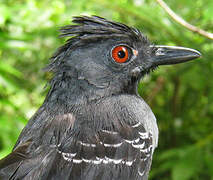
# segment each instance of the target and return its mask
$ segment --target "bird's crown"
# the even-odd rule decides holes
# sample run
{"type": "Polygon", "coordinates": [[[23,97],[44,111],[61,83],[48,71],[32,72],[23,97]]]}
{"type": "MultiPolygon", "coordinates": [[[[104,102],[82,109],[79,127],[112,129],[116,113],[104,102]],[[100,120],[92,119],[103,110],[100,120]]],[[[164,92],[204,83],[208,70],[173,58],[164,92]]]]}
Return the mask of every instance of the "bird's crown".
{"type": "Polygon", "coordinates": [[[60,29],[61,32],[60,37],[69,37],[69,38],[63,46],[61,46],[51,58],[51,62],[47,68],[49,70],[57,70],[58,64],[60,63],[60,59],[63,59],[64,56],[66,56],[66,53],[71,51],[72,49],[77,48],[80,46],[88,45],[88,43],[90,43],[108,39],[111,38],[123,38],[130,39],[135,42],[138,41],[143,43],[144,44],[150,44],[149,41],[146,36],[145,36],[137,29],[126,25],[121,23],[110,21],[104,18],[97,16],[75,16],[77,17],[73,17],[72,22],[75,24],[65,26],[60,29]]]}

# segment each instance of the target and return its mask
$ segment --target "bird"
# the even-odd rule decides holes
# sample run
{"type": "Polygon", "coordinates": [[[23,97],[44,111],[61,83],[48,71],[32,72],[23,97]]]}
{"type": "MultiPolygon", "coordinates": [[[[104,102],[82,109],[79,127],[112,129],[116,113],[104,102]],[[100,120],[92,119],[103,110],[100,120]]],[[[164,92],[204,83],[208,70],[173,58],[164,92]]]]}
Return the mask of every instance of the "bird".
{"type": "Polygon", "coordinates": [[[72,20],[72,24],[62,27],[60,36],[67,38],[66,42],[55,52],[45,70],[54,74],[49,83],[49,90],[43,103],[24,128],[21,133],[11,153],[0,160],[0,179],[5,180],[99,180],[147,180],[152,162],[153,153],[158,144],[158,128],[156,119],[150,107],[138,94],[138,84],[143,77],[153,71],[159,66],[186,62],[197,58],[201,56],[200,52],[190,48],[152,44],[146,36],[137,29],[118,22],[111,21],[98,16],[75,16],[72,20]]]}

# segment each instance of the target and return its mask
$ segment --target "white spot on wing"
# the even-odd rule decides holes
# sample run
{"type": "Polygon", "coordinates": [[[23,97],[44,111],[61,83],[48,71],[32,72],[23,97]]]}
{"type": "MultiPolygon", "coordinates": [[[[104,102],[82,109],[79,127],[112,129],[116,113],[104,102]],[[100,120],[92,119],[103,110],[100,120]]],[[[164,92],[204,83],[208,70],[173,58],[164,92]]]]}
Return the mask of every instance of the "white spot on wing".
{"type": "Polygon", "coordinates": [[[62,152],[62,156],[71,158],[76,156],[77,153],[66,153],[62,152]]]}
{"type": "Polygon", "coordinates": [[[126,139],[124,140],[128,143],[138,143],[140,139],[141,138],[136,138],[138,139],[130,140],[126,140],[126,139]]]}
{"type": "Polygon", "coordinates": [[[139,122],[137,123],[131,127],[135,128],[138,127],[142,124],[139,122]]]}
{"type": "Polygon", "coordinates": [[[63,156],[64,160],[71,162],[72,160],[73,159],[65,156],[63,156]]]}
{"type": "Polygon", "coordinates": [[[145,140],[142,144],[133,144],[131,145],[135,148],[139,148],[140,149],[144,148],[145,144],[145,140]]]}
{"type": "Polygon", "coordinates": [[[71,162],[73,158],[74,157],[75,157],[77,153],[66,153],[59,151],[59,153],[61,153],[64,160],[69,161],[71,162]]]}
{"type": "Polygon", "coordinates": [[[125,164],[128,166],[132,166],[132,165],[134,161],[134,160],[130,161],[126,161],[125,164]]]}
{"type": "Polygon", "coordinates": [[[124,140],[128,143],[133,143],[135,141],[133,140],[124,140]]]}
{"type": "Polygon", "coordinates": [[[149,138],[149,133],[147,132],[139,132],[139,134],[142,139],[146,139],[149,138]]]}
{"type": "Polygon", "coordinates": [[[142,172],[138,171],[138,173],[141,177],[142,176],[144,175],[144,171],[142,172]]]}
{"type": "Polygon", "coordinates": [[[100,143],[102,144],[106,147],[120,147],[123,143],[123,142],[115,144],[109,144],[101,142],[100,143]]]}
{"type": "Polygon", "coordinates": [[[138,139],[134,140],[134,143],[138,143],[140,139],[141,138],[136,138],[138,139]]]}
{"type": "Polygon", "coordinates": [[[96,144],[89,143],[85,143],[81,141],[79,141],[81,145],[88,147],[96,147],[96,144]]]}
{"type": "Polygon", "coordinates": [[[99,164],[103,161],[101,160],[93,160],[92,163],[97,165],[98,164],[99,164]]]}
{"type": "Polygon", "coordinates": [[[122,159],[117,159],[119,160],[113,160],[113,163],[116,164],[120,164],[122,161],[122,159]]]}
{"type": "Polygon", "coordinates": [[[77,163],[78,164],[83,162],[83,160],[81,159],[73,159],[73,163],[77,163]]]}
{"type": "Polygon", "coordinates": [[[93,160],[89,159],[82,158],[83,161],[87,163],[91,163],[92,161],[93,160]]]}
{"type": "Polygon", "coordinates": [[[106,157],[105,156],[104,162],[105,164],[109,163],[120,164],[122,161],[122,159],[113,159],[106,157]]]}
{"type": "Polygon", "coordinates": [[[103,132],[110,134],[116,134],[117,136],[118,132],[106,130],[100,130],[103,132]]]}

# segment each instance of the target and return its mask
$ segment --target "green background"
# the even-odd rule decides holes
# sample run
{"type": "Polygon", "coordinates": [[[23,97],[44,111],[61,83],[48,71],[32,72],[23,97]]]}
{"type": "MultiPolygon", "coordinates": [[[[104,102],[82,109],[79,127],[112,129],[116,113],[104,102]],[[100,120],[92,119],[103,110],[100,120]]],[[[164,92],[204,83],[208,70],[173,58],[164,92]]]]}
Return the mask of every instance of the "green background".
{"type": "MultiPolygon", "coordinates": [[[[47,91],[44,87],[50,75],[42,71],[51,56],[54,52],[65,40],[58,37],[59,33],[58,31],[59,27],[70,23],[71,17],[78,15],[97,15],[133,26],[139,29],[146,34],[153,43],[158,44],[183,46],[193,48],[202,52],[202,58],[183,64],[160,67],[156,71],[145,77],[139,86],[139,91],[141,95],[151,107],[158,120],[160,133],[159,146],[155,152],[150,179],[154,180],[213,180],[213,66],[213,41],[199,35],[191,32],[172,20],[156,2],[155,0],[66,0],[62,1],[56,0],[0,0],[0,159],[10,152],[21,130],[30,118],[42,103],[47,91]]],[[[178,14],[183,17],[187,21],[197,26],[210,32],[213,32],[213,0],[167,0],[168,5],[178,14]]]]}

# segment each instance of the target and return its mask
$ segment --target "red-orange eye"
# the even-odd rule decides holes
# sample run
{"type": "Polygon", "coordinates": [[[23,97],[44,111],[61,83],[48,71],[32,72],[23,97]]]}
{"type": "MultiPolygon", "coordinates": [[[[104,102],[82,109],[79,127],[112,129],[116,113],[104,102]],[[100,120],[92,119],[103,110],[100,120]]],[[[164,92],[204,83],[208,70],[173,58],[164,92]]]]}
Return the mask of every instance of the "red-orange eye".
{"type": "Polygon", "coordinates": [[[128,61],[129,57],[129,55],[128,48],[125,46],[119,45],[121,46],[116,46],[112,51],[112,58],[113,58],[115,62],[120,63],[124,63],[128,61]]]}

